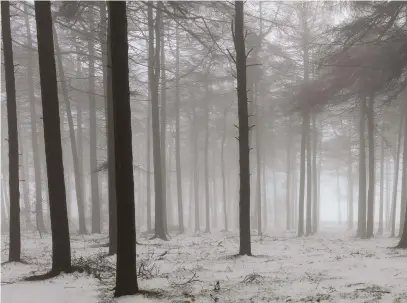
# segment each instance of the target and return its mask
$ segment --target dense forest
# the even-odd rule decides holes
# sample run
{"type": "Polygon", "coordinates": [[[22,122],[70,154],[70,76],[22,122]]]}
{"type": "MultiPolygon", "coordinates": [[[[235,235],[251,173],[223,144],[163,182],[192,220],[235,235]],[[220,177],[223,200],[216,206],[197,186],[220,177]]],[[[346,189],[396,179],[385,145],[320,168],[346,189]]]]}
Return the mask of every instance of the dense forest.
{"type": "Polygon", "coordinates": [[[1,197],[2,299],[6,302],[57,302],[64,295],[66,302],[278,302],[407,302],[407,210],[407,2],[291,1],[60,1],[1,1],[2,56],[1,78],[1,197]]]}

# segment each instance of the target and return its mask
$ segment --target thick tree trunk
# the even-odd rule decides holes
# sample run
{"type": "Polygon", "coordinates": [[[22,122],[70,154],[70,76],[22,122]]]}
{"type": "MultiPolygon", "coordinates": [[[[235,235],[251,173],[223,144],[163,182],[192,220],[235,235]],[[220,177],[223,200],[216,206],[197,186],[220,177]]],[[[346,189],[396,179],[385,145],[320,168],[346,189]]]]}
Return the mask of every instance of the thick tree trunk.
{"type": "Polygon", "coordinates": [[[368,143],[369,149],[368,147],[369,157],[369,187],[368,194],[367,217],[367,223],[366,236],[369,238],[373,237],[374,225],[374,219],[375,181],[375,155],[374,132],[374,111],[373,107],[374,97],[370,95],[369,99],[368,114],[368,143]]]}
{"type": "Polygon", "coordinates": [[[360,119],[359,134],[360,138],[359,159],[359,190],[358,213],[358,221],[357,236],[361,238],[366,238],[366,165],[365,142],[365,127],[366,105],[366,97],[363,96],[360,101],[360,119]]]}
{"type": "Polygon", "coordinates": [[[91,190],[91,204],[92,224],[91,233],[100,233],[101,231],[100,205],[99,200],[100,200],[99,193],[99,183],[97,169],[97,135],[96,112],[95,89],[95,61],[94,63],[95,51],[93,37],[93,14],[94,10],[92,5],[90,8],[89,20],[90,26],[90,31],[87,38],[89,54],[88,58],[89,62],[89,138],[89,146],[91,190]]]}
{"type": "Polygon", "coordinates": [[[39,64],[43,114],[44,136],[49,198],[51,221],[52,243],[52,273],[59,273],[63,271],[67,272],[71,270],[71,262],[70,241],[65,188],[61,141],[60,123],[57,80],[55,61],[53,34],[53,28],[51,14],[51,6],[49,1],[35,2],[39,64]]]}
{"type": "Polygon", "coordinates": [[[131,116],[129,81],[127,28],[126,6],[126,2],[122,1],[109,2],[109,16],[110,20],[109,24],[111,36],[110,52],[111,56],[113,110],[114,135],[115,139],[114,149],[117,156],[115,159],[115,178],[117,209],[117,257],[115,297],[119,297],[125,295],[132,295],[138,292],[136,261],[135,217],[133,166],[131,116]]]}
{"type": "Polygon", "coordinates": [[[385,153],[384,144],[384,139],[381,139],[381,143],[380,162],[380,196],[379,217],[379,223],[378,232],[377,232],[380,237],[383,233],[384,227],[383,221],[384,213],[384,185],[385,181],[384,174],[384,151],[385,153]]]}
{"type": "Polygon", "coordinates": [[[9,262],[20,262],[21,254],[21,242],[20,219],[20,202],[19,179],[19,150],[18,143],[17,120],[17,113],[16,92],[14,72],[14,67],[12,43],[10,20],[10,4],[8,0],[1,3],[1,12],[2,34],[4,58],[5,77],[6,83],[7,111],[8,133],[9,159],[9,183],[10,205],[10,210],[9,221],[10,225],[9,232],[10,239],[9,246],[9,262]]]}
{"type": "Polygon", "coordinates": [[[71,145],[73,161],[73,165],[75,177],[75,187],[78,210],[79,220],[79,234],[86,234],[85,212],[84,208],[83,193],[83,185],[80,170],[77,145],[76,141],[71,108],[63,66],[62,62],[62,58],[57,35],[54,25],[52,23],[52,28],[55,40],[55,51],[58,55],[57,56],[57,60],[59,75],[61,86],[63,99],[66,107],[71,145]]]}
{"type": "Polygon", "coordinates": [[[236,51],[237,88],[238,106],[239,134],[239,154],[240,188],[239,217],[240,239],[240,244],[239,255],[251,255],[250,222],[250,180],[249,133],[250,129],[249,124],[247,90],[246,61],[244,23],[244,6],[243,1],[235,1],[235,30],[234,43],[236,51]]]}
{"type": "Polygon", "coordinates": [[[178,212],[178,219],[179,233],[183,233],[185,228],[184,226],[183,209],[182,181],[181,167],[181,163],[180,130],[180,104],[181,100],[180,93],[180,53],[179,30],[177,25],[176,28],[176,75],[175,92],[176,96],[175,105],[175,119],[176,133],[175,144],[176,168],[177,190],[178,212]]]}

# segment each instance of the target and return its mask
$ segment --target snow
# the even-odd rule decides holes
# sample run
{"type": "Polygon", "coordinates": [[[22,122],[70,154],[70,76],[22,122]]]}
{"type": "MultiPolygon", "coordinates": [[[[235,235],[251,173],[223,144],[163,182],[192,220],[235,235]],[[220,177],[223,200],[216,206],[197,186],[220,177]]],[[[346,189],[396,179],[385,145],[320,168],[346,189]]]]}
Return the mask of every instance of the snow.
{"type": "MultiPolygon", "coordinates": [[[[237,256],[239,240],[235,233],[189,234],[174,237],[168,242],[157,240],[148,241],[144,236],[138,237],[137,256],[138,268],[143,269],[138,282],[140,288],[148,293],[113,300],[114,277],[104,275],[101,280],[84,273],[65,274],[49,280],[36,282],[25,282],[21,279],[35,273],[43,273],[50,268],[51,242],[50,235],[44,235],[41,239],[38,234],[25,235],[23,239],[23,257],[29,264],[6,263],[2,265],[2,279],[1,294],[2,302],[28,302],[37,303],[72,302],[76,303],[89,302],[117,302],[121,303],[140,302],[144,303],[157,302],[398,302],[407,302],[407,251],[392,249],[397,243],[397,239],[382,237],[366,240],[355,239],[354,232],[346,232],[341,229],[321,226],[323,232],[310,237],[296,238],[294,232],[270,233],[262,237],[252,235],[252,249],[253,257],[237,256]],[[214,288],[219,280],[219,290],[214,288]]],[[[95,259],[108,251],[101,245],[108,241],[106,235],[88,235],[83,237],[72,235],[72,253],[74,261],[79,257],[95,259]]],[[[7,236],[2,236],[2,261],[7,259],[7,236]]],[[[104,257],[100,258],[108,265],[114,265],[115,257],[104,257]]]]}

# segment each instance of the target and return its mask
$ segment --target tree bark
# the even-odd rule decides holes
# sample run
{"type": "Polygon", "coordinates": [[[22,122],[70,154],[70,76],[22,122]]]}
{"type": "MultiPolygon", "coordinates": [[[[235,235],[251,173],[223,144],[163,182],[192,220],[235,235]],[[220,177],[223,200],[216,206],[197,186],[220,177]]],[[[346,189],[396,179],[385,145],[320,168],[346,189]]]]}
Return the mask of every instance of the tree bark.
{"type": "MultiPolygon", "coordinates": [[[[405,115],[404,124],[404,136],[403,157],[402,176],[401,187],[401,191],[400,214],[400,225],[398,237],[402,237],[403,233],[403,229],[405,226],[406,200],[407,202],[407,117],[407,102],[404,102],[404,117],[405,115]]],[[[403,236],[406,237],[406,235],[403,236]]],[[[399,242],[402,243],[402,241],[399,242]]]]}
{"type": "Polygon", "coordinates": [[[44,136],[49,198],[51,222],[52,242],[52,273],[69,272],[71,269],[71,262],[70,241],[64,178],[64,172],[62,154],[58,94],[53,35],[53,28],[51,14],[51,6],[49,1],[44,1],[40,2],[35,2],[39,64],[43,114],[44,136]]]}
{"type": "Polygon", "coordinates": [[[126,2],[122,1],[109,2],[109,16],[110,20],[109,24],[111,36],[110,52],[111,56],[113,111],[114,137],[115,164],[115,179],[117,210],[117,257],[115,297],[119,297],[125,295],[132,295],[138,293],[138,289],[136,269],[135,212],[134,195],[133,163],[132,144],[131,115],[129,81],[128,52],[126,2]]]}
{"type": "Polygon", "coordinates": [[[250,129],[249,124],[247,90],[246,61],[244,23],[244,6],[243,1],[235,1],[235,25],[234,42],[236,53],[237,87],[238,109],[239,133],[239,160],[240,182],[239,222],[240,236],[240,244],[239,255],[251,255],[250,216],[250,180],[249,133],[250,129]]]}
{"type": "Polygon", "coordinates": [[[205,232],[208,233],[210,232],[210,202],[209,179],[209,150],[209,110],[210,112],[209,105],[210,100],[209,87],[209,78],[208,80],[209,69],[206,76],[205,81],[206,91],[204,103],[205,105],[205,137],[204,158],[204,162],[205,184],[205,201],[206,225],[205,232]]]}
{"type": "Polygon", "coordinates": [[[19,150],[18,143],[17,120],[17,109],[13,54],[10,18],[10,4],[8,0],[1,3],[1,12],[2,34],[4,58],[4,62],[6,86],[8,134],[9,158],[9,193],[10,197],[9,234],[9,262],[19,262],[21,257],[21,242],[20,219],[19,164],[19,150]]]}

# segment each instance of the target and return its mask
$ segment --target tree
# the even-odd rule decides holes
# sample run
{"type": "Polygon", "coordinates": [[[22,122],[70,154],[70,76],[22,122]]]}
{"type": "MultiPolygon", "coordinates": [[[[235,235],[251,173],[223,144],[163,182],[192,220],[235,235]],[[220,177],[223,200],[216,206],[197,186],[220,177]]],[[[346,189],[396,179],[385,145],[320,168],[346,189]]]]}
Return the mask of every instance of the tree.
{"type": "Polygon", "coordinates": [[[9,231],[10,238],[9,251],[9,262],[19,262],[21,257],[21,245],[20,222],[20,203],[19,180],[19,156],[18,143],[17,120],[16,86],[15,87],[14,65],[12,43],[10,20],[10,5],[9,1],[2,1],[1,6],[2,34],[4,55],[4,57],[7,103],[8,131],[9,161],[9,184],[10,206],[10,211],[9,222],[10,226],[9,231]]]}
{"type": "Polygon", "coordinates": [[[52,20],[51,15],[51,6],[49,1],[43,1],[39,2],[35,2],[35,11],[36,19],[39,63],[41,92],[42,100],[46,164],[47,168],[49,200],[50,208],[52,240],[52,265],[51,274],[57,274],[63,271],[68,273],[71,269],[71,259],[69,229],[68,223],[62,152],[58,95],[54,48],[52,20]]]}
{"type": "Polygon", "coordinates": [[[148,75],[151,100],[152,119],[153,151],[154,182],[155,192],[155,233],[154,237],[159,237],[160,239],[167,240],[166,231],[164,224],[166,220],[164,219],[165,213],[165,208],[163,194],[163,187],[161,159],[159,109],[158,102],[159,104],[158,92],[160,73],[160,44],[161,40],[160,35],[160,26],[161,10],[156,8],[156,16],[155,25],[154,27],[153,12],[153,8],[151,2],[148,5],[148,18],[149,38],[148,75]],[[154,38],[156,44],[154,48],[154,38]]]}
{"type": "Polygon", "coordinates": [[[112,66],[112,86],[113,108],[115,167],[115,180],[117,208],[117,257],[115,297],[119,297],[125,295],[132,295],[138,292],[136,268],[135,217],[134,192],[133,167],[132,141],[130,99],[129,78],[127,25],[126,4],[125,0],[124,1],[109,2],[109,24],[111,36],[110,50],[112,66]]]}
{"type": "Polygon", "coordinates": [[[234,33],[233,37],[236,53],[236,57],[234,60],[236,65],[238,109],[239,133],[239,161],[240,183],[239,217],[240,235],[240,244],[239,255],[251,255],[250,222],[250,180],[249,133],[250,129],[249,124],[248,105],[247,94],[246,59],[244,25],[244,5],[243,1],[235,1],[235,8],[234,33]]]}
{"type": "Polygon", "coordinates": [[[366,238],[366,165],[365,142],[365,127],[366,103],[366,99],[363,95],[360,100],[360,114],[359,137],[360,146],[359,151],[359,189],[358,212],[358,221],[357,236],[361,238],[366,238]]]}

